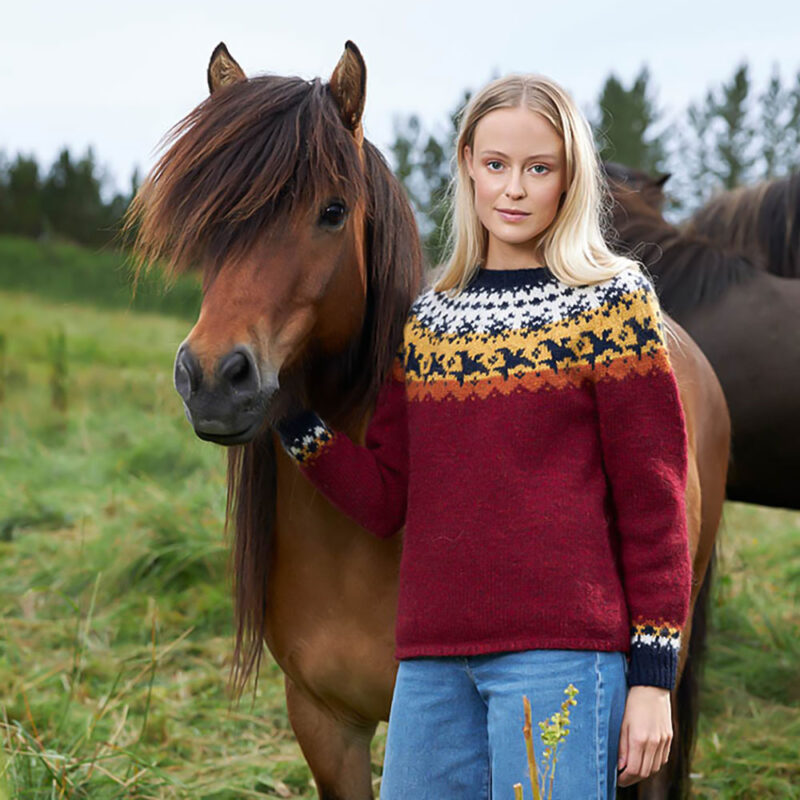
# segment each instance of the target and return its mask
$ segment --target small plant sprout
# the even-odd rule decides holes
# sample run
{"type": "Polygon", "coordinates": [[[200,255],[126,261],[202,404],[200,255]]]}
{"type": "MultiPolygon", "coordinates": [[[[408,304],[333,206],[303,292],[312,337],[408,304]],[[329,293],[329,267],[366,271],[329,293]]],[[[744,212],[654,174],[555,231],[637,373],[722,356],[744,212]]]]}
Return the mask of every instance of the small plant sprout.
{"type": "Polygon", "coordinates": [[[48,355],[50,366],[51,403],[54,409],[63,414],[67,413],[67,377],[68,373],[67,364],[67,349],[66,334],[62,326],[48,339],[48,355]]]}
{"type": "MultiPolygon", "coordinates": [[[[527,696],[523,696],[525,722],[523,732],[525,740],[533,800],[552,800],[557,758],[559,746],[566,738],[569,733],[570,717],[570,707],[578,704],[574,697],[579,693],[577,689],[571,682],[563,692],[568,696],[562,703],[560,709],[546,720],[539,722],[540,736],[545,747],[540,771],[537,766],[533,745],[530,703],[527,696]]],[[[518,783],[513,786],[515,800],[524,800],[523,787],[518,783]]]]}
{"type": "MultiPolygon", "coordinates": [[[[6,374],[6,338],[4,333],[0,332],[0,403],[2,403],[5,398],[6,374]]],[[[2,800],[2,795],[0,795],[0,800],[2,800]]]]}

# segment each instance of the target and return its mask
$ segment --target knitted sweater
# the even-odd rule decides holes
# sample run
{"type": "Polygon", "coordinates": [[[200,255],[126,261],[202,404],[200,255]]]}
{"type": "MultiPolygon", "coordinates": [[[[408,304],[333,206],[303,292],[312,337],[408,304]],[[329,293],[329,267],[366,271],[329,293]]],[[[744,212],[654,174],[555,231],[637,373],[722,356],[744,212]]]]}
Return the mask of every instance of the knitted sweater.
{"type": "Polygon", "coordinates": [[[577,649],[630,652],[628,683],[674,687],[681,633],[688,611],[691,577],[685,504],[687,446],[684,414],[665,345],[663,326],[652,285],[634,267],[597,284],[575,288],[562,283],[546,268],[480,271],[455,299],[428,289],[412,305],[392,371],[381,390],[362,447],[330,427],[312,411],[304,411],[277,426],[284,447],[305,474],[332,503],[378,537],[389,537],[405,525],[399,584],[395,657],[462,655],[529,649],[577,649]]]}

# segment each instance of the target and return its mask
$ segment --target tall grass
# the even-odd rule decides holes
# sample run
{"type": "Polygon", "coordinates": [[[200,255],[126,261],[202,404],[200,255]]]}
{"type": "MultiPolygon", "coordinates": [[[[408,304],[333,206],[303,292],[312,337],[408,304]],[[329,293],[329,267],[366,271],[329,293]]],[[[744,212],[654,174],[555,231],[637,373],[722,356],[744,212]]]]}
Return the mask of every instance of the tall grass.
{"type": "Polygon", "coordinates": [[[255,706],[232,706],[226,692],[231,646],[231,608],[226,576],[227,547],[223,539],[224,451],[197,441],[184,421],[169,377],[174,352],[188,325],[181,320],[47,303],[29,295],[0,293],[0,319],[10,322],[7,337],[8,392],[0,417],[0,736],[6,757],[0,768],[13,798],[89,797],[228,798],[273,796],[312,797],[309,773],[291,733],[283,701],[282,677],[273,663],[266,663],[255,706]],[[50,383],[53,367],[47,336],[63,325],[69,381],[68,413],[52,408],[50,383]]]}

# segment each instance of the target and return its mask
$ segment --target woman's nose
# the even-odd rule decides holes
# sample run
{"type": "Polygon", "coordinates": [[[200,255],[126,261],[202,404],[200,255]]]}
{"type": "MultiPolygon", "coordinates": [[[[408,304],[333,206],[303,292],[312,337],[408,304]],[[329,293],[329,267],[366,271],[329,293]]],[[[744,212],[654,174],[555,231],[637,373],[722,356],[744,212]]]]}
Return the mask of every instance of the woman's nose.
{"type": "Polygon", "coordinates": [[[507,185],[505,191],[505,195],[512,199],[519,199],[525,195],[525,191],[521,179],[521,174],[516,171],[512,171],[507,185]]]}

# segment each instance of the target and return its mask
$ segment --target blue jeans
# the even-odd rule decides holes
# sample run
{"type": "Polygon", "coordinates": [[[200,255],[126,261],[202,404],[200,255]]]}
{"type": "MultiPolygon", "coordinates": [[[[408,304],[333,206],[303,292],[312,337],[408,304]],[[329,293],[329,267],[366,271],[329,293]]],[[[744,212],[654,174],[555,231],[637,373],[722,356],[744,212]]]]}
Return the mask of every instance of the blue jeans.
{"type": "Polygon", "coordinates": [[[380,799],[385,800],[514,800],[513,784],[522,783],[526,800],[531,797],[523,727],[524,721],[523,694],[531,701],[535,755],[541,771],[543,747],[538,724],[557,712],[566,697],[564,690],[571,682],[579,691],[570,710],[569,734],[558,747],[553,800],[604,800],[615,797],[619,735],[627,693],[626,660],[624,653],[571,650],[533,650],[462,657],[431,657],[407,659],[399,663],[388,728],[380,799]]]}

